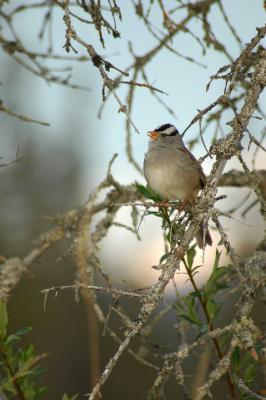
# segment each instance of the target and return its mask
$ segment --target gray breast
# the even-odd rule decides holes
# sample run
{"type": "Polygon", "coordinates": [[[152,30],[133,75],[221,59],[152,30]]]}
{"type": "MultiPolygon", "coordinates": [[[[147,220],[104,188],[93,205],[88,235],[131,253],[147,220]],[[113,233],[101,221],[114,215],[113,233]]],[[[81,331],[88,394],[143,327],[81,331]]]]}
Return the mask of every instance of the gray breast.
{"type": "Polygon", "coordinates": [[[199,166],[194,161],[190,159],[187,153],[179,149],[168,148],[163,146],[151,147],[145,156],[144,165],[144,174],[149,186],[164,199],[173,200],[185,200],[196,195],[200,188],[200,175],[199,166]]]}

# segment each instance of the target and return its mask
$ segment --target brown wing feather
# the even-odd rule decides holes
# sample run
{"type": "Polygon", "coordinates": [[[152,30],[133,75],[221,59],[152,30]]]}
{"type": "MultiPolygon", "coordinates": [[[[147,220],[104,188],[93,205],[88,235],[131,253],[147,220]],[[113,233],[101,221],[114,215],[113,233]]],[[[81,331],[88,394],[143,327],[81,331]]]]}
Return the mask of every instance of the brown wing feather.
{"type": "Polygon", "coordinates": [[[183,149],[179,149],[179,151],[181,151],[187,155],[190,158],[194,165],[196,169],[198,169],[200,173],[200,178],[199,176],[200,182],[200,188],[203,189],[205,185],[206,181],[206,178],[204,173],[202,169],[200,164],[193,154],[185,148],[183,149]]]}

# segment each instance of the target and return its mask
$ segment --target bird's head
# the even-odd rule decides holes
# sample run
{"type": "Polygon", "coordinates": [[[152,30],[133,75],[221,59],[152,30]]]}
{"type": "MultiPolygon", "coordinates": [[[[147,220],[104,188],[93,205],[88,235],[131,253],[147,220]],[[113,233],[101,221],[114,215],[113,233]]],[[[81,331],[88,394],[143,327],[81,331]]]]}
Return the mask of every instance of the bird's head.
{"type": "Polygon", "coordinates": [[[151,140],[157,140],[161,138],[173,137],[177,135],[179,135],[179,133],[177,129],[174,125],[167,123],[168,124],[164,124],[153,130],[147,133],[151,140]]]}

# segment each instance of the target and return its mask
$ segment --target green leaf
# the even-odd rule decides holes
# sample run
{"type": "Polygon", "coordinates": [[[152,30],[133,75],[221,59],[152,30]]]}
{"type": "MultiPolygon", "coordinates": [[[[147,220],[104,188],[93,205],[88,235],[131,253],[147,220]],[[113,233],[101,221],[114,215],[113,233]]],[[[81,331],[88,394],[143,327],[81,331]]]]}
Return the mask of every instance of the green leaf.
{"type": "Polygon", "coordinates": [[[149,211],[145,214],[148,215],[152,215],[162,218],[162,214],[159,212],[153,211],[149,211]]]}
{"type": "Polygon", "coordinates": [[[140,184],[136,183],[137,190],[147,198],[155,201],[156,202],[162,201],[162,198],[156,193],[148,186],[146,186],[146,187],[140,184]]]}
{"type": "Polygon", "coordinates": [[[19,329],[16,333],[16,335],[22,336],[23,335],[28,333],[32,331],[32,327],[28,326],[29,327],[24,327],[19,329]]]}
{"type": "Polygon", "coordinates": [[[218,249],[216,249],[216,254],[213,268],[215,271],[218,267],[219,265],[220,255],[221,257],[221,252],[218,251],[218,249]]]}
{"type": "Polygon", "coordinates": [[[196,255],[196,249],[195,251],[196,245],[196,244],[191,247],[190,248],[187,252],[187,262],[190,269],[191,269],[192,265],[193,265],[194,259],[196,255]]]}
{"type": "Polygon", "coordinates": [[[213,299],[208,299],[206,306],[207,306],[207,310],[211,320],[213,320],[216,316],[220,308],[220,304],[219,306],[213,299]]]}
{"type": "Polygon", "coordinates": [[[163,255],[160,259],[159,264],[162,264],[164,260],[165,261],[169,256],[171,256],[172,253],[170,252],[171,253],[167,253],[163,255]]]}
{"type": "Polygon", "coordinates": [[[199,336],[201,335],[205,335],[207,332],[208,334],[209,328],[207,324],[203,324],[201,325],[199,330],[200,334],[199,336]]]}
{"type": "Polygon", "coordinates": [[[199,298],[201,295],[200,291],[193,291],[192,293],[191,291],[189,295],[193,297],[199,298]]]}
{"type": "Polygon", "coordinates": [[[6,333],[6,330],[8,322],[8,317],[6,303],[1,300],[0,301],[0,338],[1,338],[5,337],[6,333]]]}
{"type": "Polygon", "coordinates": [[[247,384],[253,382],[255,376],[256,368],[256,364],[255,362],[251,362],[246,368],[244,372],[244,382],[247,384]]]}
{"type": "Polygon", "coordinates": [[[233,370],[236,374],[239,369],[240,365],[240,348],[237,346],[236,346],[232,354],[231,358],[233,370]]]}
{"type": "Polygon", "coordinates": [[[228,286],[225,284],[220,282],[220,279],[228,272],[228,268],[226,267],[219,267],[219,261],[221,253],[217,250],[216,251],[216,255],[214,263],[212,272],[204,288],[204,295],[206,299],[210,297],[211,295],[215,294],[220,290],[225,288],[228,286]]]}
{"type": "Polygon", "coordinates": [[[199,265],[191,268],[191,273],[192,271],[193,276],[200,271],[198,271],[202,266],[203,265],[199,265]]]}
{"type": "Polygon", "coordinates": [[[78,398],[78,394],[76,394],[70,397],[65,393],[62,398],[62,400],[76,400],[78,398]]]}
{"type": "Polygon", "coordinates": [[[194,325],[199,326],[201,325],[201,322],[199,320],[195,319],[187,314],[181,313],[179,313],[178,316],[183,319],[188,321],[189,322],[193,323],[194,325]]]}
{"type": "Polygon", "coordinates": [[[234,376],[237,378],[239,377],[243,378],[244,383],[247,385],[251,384],[254,380],[258,363],[250,354],[249,352],[245,351],[241,351],[239,347],[237,346],[234,350],[231,358],[234,376]]]}
{"type": "Polygon", "coordinates": [[[183,298],[183,304],[180,310],[180,311],[177,312],[179,317],[188,321],[199,327],[200,325],[201,327],[202,323],[198,318],[196,309],[195,304],[195,297],[189,295],[183,298]]]}
{"type": "Polygon", "coordinates": [[[11,344],[20,340],[20,337],[18,335],[13,334],[9,335],[6,339],[5,342],[4,342],[6,346],[10,346],[11,344]]]}

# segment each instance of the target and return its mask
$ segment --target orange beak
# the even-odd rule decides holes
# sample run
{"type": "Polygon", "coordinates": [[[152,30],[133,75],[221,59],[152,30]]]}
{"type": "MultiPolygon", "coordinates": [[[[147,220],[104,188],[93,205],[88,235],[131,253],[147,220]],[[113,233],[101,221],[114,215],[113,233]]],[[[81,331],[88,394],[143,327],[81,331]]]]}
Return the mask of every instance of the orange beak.
{"type": "Polygon", "coordinates": [[[157,140],[159,137],[159,136],[158,132],[154,131],[150,131],[146,134],[153,140],[157,140]]]}

